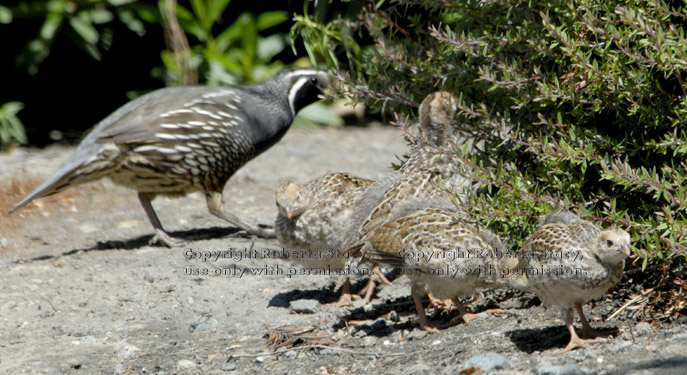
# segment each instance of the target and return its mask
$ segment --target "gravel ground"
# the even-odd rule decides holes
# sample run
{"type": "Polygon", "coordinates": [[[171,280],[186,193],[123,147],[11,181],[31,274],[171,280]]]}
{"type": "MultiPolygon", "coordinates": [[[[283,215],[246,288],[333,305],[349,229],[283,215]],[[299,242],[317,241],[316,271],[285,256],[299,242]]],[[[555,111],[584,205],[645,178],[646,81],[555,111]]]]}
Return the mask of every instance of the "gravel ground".
{"type": "MultiPolygon", "coordinates": [[[[652,323],[625,319],[625,313],[607,322],[607,317],[625,301],[602,300],[585,306],[595,327],[606,332],[619,331],[607,341],[587,349],[558,354],[569,338],[557,312],[544,310],[533,296],[507,291],[489,293],[469,306],[475,313],[495,306],[505,310],[500,314],[479,314],[477,320],[447,328],[436,334],[419,332],[406,278],[397,278],[393,286],[379,288],[376,298],[367,307],[358,302],[351,309],[326,306],[339,297],[331,291],[334,277],[287,275],[297,269],[288,259],[257,257],[239,258],[242,249],[273,250],[280,248],[275,240],[251,239],[208,214],[204,198],[197,193],[181,199],[158,199],[153,202],[164,225],[172,234],[190,241],[187,248],[148,247],[147,242],[153,232],[133,192],[105,181],[71,189],[40,201],[12,215],[0,214],[0,374],[34,373],[49,374],[345,374],[349,373],[432,374],[571,374],[687,374],[687,326],[674,323],[652,323]],[[276,348],[267,342],[268,337],[286,340],[291,336],[276,333],[297,326],[292,331],[308,331],[308,337],[295,338],[276,348]],[[207,259],[188,257],[232,249],[234,257],[207,259]],[[291,349],[289,343],[302,344],[291,349]]],[[[344,171],[372,179],[382,176],[407,148],[397,129],[388,127],[291,129],[280,143],[239,171],[225,188],[225,208],[250,222],[272,225],[276,212],[272,193],[279,182],[288,178],[303,182],[331,171],[344,171]]],[[[19,149],[0,155],[1,209],[5,211],[56,168],[72,149],[65,147],[52,147],[42,150],[19,149]]],[[[449,321],[452,315],[444,312],[433,321],[449,321]]],[[[353,290],[360,289],[366,280],[358,277],[353,290]]]]}

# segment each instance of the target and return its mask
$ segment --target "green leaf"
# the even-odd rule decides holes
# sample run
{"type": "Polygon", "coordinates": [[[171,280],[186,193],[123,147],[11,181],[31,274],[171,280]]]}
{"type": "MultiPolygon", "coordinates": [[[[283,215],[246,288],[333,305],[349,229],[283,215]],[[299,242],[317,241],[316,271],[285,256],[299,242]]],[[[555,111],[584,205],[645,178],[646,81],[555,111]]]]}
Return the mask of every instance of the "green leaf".
{"type": "Polygon", "coordinates": [[[289,19],[288,12],[284,11],[269,11],[261,13],[257,16],[257,30],[262,31],[269,28],[283,23],[289,19]]]}
{"type": "Polygon", "coordinates": [[[137,0],[108,0],[109,3],[115,7],[119,7],[124,5],[133,3],[137,0]]]}
{"type": "Polygon", "coordinates": [[[141,36],[145,34],[145,28],[142,22],[135,16],[133,12],[127,10],[118,12],[118,16],[121,22],[127,26],[127,28],[141,36]]]}
{"type": "Polygon", "coordinates": [[[94,45],[98,42],[99,34],[93,25],[87,20],[85,20],[80,17],[69,17],[69,23],[76,32],[83,40],[89,44],[94,45]]]}
{"type": "Polygon", "coordinates": [[[48,15],[40,31],[40,37],[46,40],[50,40],[54,38],[56,30],[58,29],[63,19],[61,14],[54,13],[48,15]]]}
{"type": "Polygon", "coordinates": [[[0,5],[0,24],[10,24],[12,21],[13,16],[10,8],[3,6],[0,5]]]}
{"type": "Polygon", "coordinates": [[[258,40],[257,51],[257,56],[259,60],[265,61],[269,61],[275,56],[283,51],[286,46],[286,42],[284,34],[274,34],[265,38],[261,38],[258,40]]]}
{"type": "Polygon", "coordinates": [[[195,18],[203,29],[203,30],[208,31],[206,25],[208,21],[207,12],[204,0],[190,0],[192,8],[195,18]]]}
{"type": "Polygon", "coordinates": [[[94,24],[101,24],[106,23],[112,21],[114,17],[111,11],[105,8],[95,8],[87,12],[88,16],[94,24]]]}
{"type": "Polygon", "coordinates": [[[209,0],[208,8],[208,19],[211,20],[213,24],[219,20],[227,7],[231,0],[209,0]]]}

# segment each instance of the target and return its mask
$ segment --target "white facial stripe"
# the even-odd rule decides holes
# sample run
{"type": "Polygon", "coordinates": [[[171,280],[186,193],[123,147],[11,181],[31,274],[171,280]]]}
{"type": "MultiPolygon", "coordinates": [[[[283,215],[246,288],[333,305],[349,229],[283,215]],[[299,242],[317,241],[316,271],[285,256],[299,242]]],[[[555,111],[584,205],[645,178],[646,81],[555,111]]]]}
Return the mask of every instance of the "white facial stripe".
{"type": "Polygon", "coordinates": [[[298,79],[294,85],[291,88],[288,95],[288,99],[290,108],[293,116],[295,116],[296,115],[295,104],[294,102],[296,94],[301,90],[304,85],[308,84],[310,77],[304,77],[299,79],[298,79]]]}
{"type": "Polygon", "coordinates": [[[299,69],[301,70],[296,70],[288,73],[284,76],[287,80],[295,76],[311,76],[315,75],[319,72],[318,71],[314,69],[299,69]]]}

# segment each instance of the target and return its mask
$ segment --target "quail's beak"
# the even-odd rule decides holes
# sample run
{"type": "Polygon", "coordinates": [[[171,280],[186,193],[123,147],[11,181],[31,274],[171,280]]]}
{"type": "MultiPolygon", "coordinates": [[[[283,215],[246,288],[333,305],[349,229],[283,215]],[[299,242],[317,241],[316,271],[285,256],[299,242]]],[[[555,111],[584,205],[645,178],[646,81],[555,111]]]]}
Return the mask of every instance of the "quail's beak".
{"type": "Polygon", "coordinates": [[[286,218],[291,219],[293,215],[293,209],[290,207],[285,207],[284,209],[284,213],[286,217],[286,218]]]}
{"type": "Polygon", "coordinates": [[[622,253],[629,257],[630,255],[630,249],[629,245],[622,245],[621,250],[622,253]]]}

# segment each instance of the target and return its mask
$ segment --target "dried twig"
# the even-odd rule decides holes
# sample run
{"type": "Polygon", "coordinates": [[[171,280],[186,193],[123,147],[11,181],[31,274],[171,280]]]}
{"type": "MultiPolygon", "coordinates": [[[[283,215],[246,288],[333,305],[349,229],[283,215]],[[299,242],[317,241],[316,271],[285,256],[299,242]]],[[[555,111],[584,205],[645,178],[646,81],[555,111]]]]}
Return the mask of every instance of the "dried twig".
{"type": "Polygon", "coordinates": [[[651,288],[641,292],[640,294],[636,296],[626,303],[619,308],[609,316],[606,320],[606,321],[610,321],[623,311],[633,304],[638,303],[641,299],[644,303],[643,298],[645,301],[652,292],[653,294],[653,292],[655,288],[651,288]]]}

